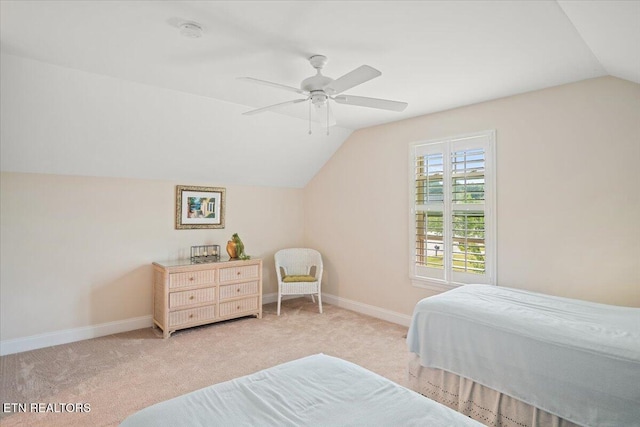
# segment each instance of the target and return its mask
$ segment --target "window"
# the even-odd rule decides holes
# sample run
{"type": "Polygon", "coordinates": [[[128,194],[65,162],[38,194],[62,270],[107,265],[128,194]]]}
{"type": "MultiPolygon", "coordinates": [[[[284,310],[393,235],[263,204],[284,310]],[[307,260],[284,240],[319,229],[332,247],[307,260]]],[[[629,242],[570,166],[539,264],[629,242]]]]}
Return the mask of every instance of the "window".
{"type": "Polygon", "coordinates": [[[467,283],[495,284],[496,249],[495,224],[495,131],[487,131],[478,133],[433,141],[411,143],[410,149],[410,192],[411,196],[410,215],[411,257],[410,274],[415,285],[440,289],[467,283]]]}

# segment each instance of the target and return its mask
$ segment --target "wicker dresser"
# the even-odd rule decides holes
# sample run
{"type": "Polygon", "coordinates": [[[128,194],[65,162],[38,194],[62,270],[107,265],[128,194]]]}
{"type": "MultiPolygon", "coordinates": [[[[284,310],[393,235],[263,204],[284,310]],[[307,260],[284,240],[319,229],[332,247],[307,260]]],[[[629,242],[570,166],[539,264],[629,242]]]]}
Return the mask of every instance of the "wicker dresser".
{"type": "Polygon", "coordinates": [[[196,264],[187,259],[169,262],[154,262],[153,305],[153,318],[155,325],[162,329],[164,338],[168,338],[175,330],[251,315],[262,318],[262,259],[240,261],[234,260],[196,264]]]}

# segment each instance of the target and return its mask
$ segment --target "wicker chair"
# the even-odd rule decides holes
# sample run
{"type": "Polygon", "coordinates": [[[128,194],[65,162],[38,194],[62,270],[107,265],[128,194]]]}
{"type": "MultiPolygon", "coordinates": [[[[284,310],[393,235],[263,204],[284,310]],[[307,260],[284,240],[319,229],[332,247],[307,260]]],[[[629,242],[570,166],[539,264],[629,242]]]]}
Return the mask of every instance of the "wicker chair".
{"type": "Polygon", "coordinates": [[[315,303],[314,295],[318,297],[319,312],[322,313],[321,289],[321,283],[323,271],[323,261],[320,253],[314,249],[302,248],[290,248],[278,251],[275,255],[275,263],[278,282],[278,294],[277,315],[280,316],[281,300],[283,295],[310,295],[315,303]]]}

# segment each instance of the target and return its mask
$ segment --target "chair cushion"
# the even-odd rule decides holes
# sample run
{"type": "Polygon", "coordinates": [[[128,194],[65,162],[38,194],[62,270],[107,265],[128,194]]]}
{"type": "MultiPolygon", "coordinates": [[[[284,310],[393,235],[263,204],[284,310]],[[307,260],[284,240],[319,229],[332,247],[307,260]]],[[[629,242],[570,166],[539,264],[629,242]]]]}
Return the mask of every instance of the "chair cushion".
{"type": "Polygon", "coordinates": [[[309,275],[289,275],[283,277],[282,281],[287,283],[294,282],[314,282],[318,280],[313,276],[309,275]]]}

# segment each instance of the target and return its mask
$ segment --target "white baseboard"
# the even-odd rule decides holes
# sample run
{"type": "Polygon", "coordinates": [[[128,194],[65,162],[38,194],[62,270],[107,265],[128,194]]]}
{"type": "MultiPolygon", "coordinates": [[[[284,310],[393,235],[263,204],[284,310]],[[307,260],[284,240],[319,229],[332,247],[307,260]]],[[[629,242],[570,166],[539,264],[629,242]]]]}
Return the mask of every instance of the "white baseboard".
{"type": "Polygon", "coordinates": [[[152,315],[129,319],[71,329],[36,335],[21,338],[5,340],[0,341],[0,356],[68,343],[88,339],[149,327],[153,325],[152,315]]]}
{"type": "MultiPolygon", "coordinates": [[[[276,303],[278,294],[276,293],[270,293],[268,294],[263,294],[262,302],[263,304],[276,303]]],[[[298,298],[303,296],[301,295],[284,295],[281,300],[293,299],[298,298]]]]}
{"type": "MultiPolygon", "coordinates": [[[[336,306],[387,321],[408,327],[410,326],[411,316],[406,315],[378,307],[339,297],[330,294],[322,293],[322,297],[323,301],[336,306]]],[[[277,302],[277,293],[272,293],[263,295],[263,304],[265,304],[277,302]]],[[[299,298],[301,296],[293,295],[288,296],[283,296],[283,299],[299,298]]]]}
{"type": "Polygon", "coordinates": [[[330,304],[353,311],[404,326],[409,327],[411,322],[411,316],[399,313],[378,307],[343,298],[328,294],[323,293],[322,296],[323,300],[330,304]]]}
{"type": "Polygon", "coordinates": [[[263,294],[262,301],[263,305],[266,304],[277,302],[277,293],[271,293],[269,294],[263,294]]]}
{"type": "MultiPolygon", "coordinates": [[[[152,315],[71,329],[0,341],[0,356],[84,340],[153,326],[152,315]]],[[[323,301],[333,305],[404,326],[410,326],[411,317],[406,315],[370,305],[323,293],[322,295],[323,301]]],[[[273,303],[277,302],[277,293],[263,294],[263,304],[273,303]]],[[[284,296],[282,300],[296,298],[297,295],[284,296]]]]}

